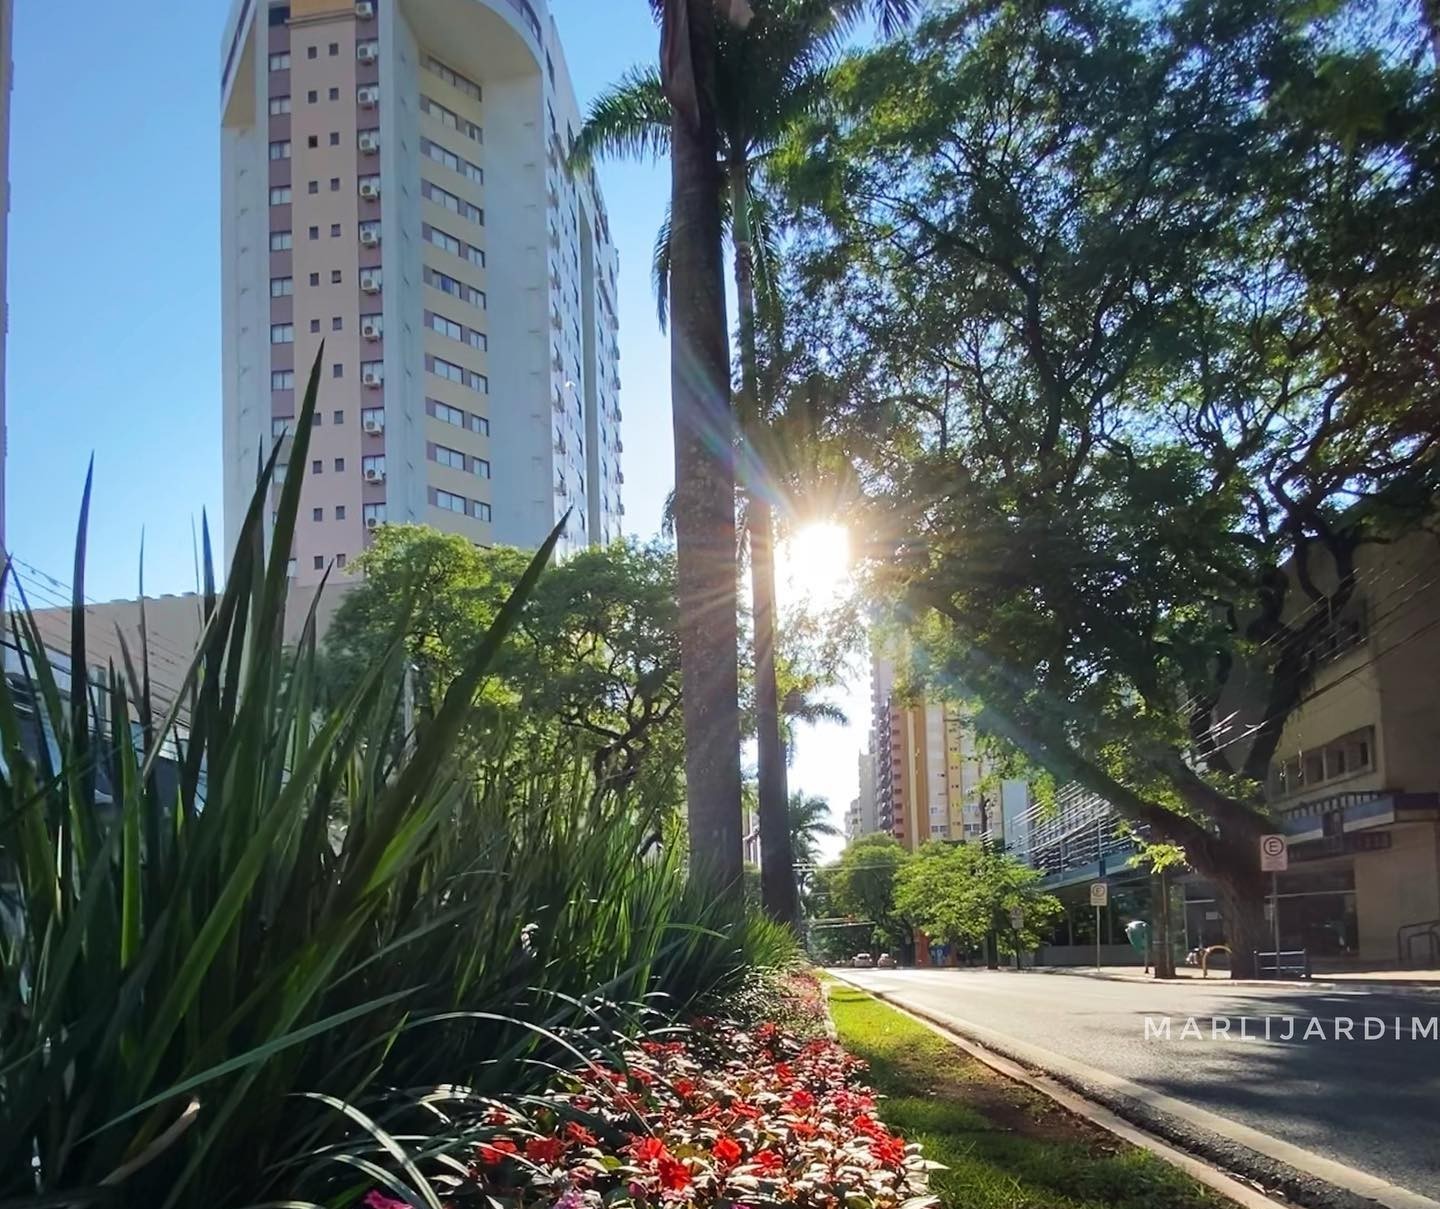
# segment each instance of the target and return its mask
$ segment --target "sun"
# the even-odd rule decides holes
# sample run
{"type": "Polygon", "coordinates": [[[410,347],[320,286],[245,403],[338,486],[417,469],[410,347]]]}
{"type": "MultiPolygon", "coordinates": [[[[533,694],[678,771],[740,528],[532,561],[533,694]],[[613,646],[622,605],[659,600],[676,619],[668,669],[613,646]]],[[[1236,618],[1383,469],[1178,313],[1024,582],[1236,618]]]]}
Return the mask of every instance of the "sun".
{"type": "Polygon", "coordinates": [[[802,526],[781,543],[777,551],[779,576],[785,599],[822,607],[832,604],[849,589],[851,574],[851,564],[849,534],[845,526],[830,522],[816,522],[802,526]]]}

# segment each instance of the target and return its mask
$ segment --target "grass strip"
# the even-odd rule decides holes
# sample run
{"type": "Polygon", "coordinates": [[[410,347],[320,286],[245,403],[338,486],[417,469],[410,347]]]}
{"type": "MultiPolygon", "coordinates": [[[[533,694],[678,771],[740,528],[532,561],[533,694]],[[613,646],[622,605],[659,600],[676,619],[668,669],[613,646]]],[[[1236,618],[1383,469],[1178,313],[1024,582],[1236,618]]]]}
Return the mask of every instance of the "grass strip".
{"type": "Polygon", "coordinates": [[[870,1083],[885,1097],[879,1113],[891,1129],[923,1145],[925,1156],[946,1166],[933,1174],[933,1190],[947,1209],[1215,1209],[1232,1204],[1151,1153],[1132,1146],[1058,1106],[1046,1097],[997,1073],[926,1027],[860,990],[831,982],[830,1005],[841,1044],[870,1064],[870,1083]]]}

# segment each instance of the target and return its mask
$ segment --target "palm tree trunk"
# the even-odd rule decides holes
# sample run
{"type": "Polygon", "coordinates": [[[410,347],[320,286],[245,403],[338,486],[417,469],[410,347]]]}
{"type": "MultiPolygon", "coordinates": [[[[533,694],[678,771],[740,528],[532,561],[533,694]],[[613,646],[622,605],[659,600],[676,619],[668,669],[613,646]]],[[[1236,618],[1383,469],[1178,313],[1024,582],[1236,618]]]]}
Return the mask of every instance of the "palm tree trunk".
{"type": "MultiPolygon", "coordinates": [[[[772,509],[763,468],[752,441],[745,439],[743,484],[747,494],[747,524],[751,569],[757,738],[758,792],[762,906],[773,920],[793,927],[799,924],[799,903],[789,830],[787,773],[782,739],[776,668],[776,607],[772,509]]],[[[748,164],[742,159],[732,162],[729,170],[741,368],[739,411],[742,437],[750,438],[758,430],[760,416],[753,249],[749,216],[748,164]]]]}
{"type": "Polygon", "coordinates": [[[738,897],[743,890],[737,605],[734,442],[729,393],[729,348],[725,309],[721,201],[724,179],[717,159],[719,142],[713,105],[714,45],[714,0],[687,0],[691,56],[699,100],[697,122],[677,110],[672,119],[671,366],[679,620],[691,876],[711,894],[738,897]]]}

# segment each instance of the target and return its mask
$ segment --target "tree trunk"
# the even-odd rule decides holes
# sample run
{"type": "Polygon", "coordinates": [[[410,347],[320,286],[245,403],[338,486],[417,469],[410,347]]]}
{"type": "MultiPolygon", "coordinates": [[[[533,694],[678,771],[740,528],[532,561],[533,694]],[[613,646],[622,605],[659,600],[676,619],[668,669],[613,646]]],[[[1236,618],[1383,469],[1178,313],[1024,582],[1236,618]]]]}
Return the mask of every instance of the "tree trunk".
{"type": "Polygon", "coordinates": [[[1215,872],[1209,874],[1215,886],[1225,928],[1226,944],[1231,948],[1231,978],[1251,978],[1256,976],[1254,952],[1270,950],[1274,946],[1264,913],[1265,881],[1257,866],[1256,870],[1215,872]]]}
{"type": "Polygon", "coordinates": [[[671,378],[675,471],[675,517],[686,777],[692,877],[714,894],[738,897],[742,892],[742,830],[739,709],[734,444],[729,392],[729,350],[725,309],[721,209],[723,178],[717,159],[719,142],[713,106],[714,0],[687,0],[691,52],[699,98],[698,124],[677,110],[672,117],[671,378]]]}
{"type": "Polygon", "coordinates": [[[752,238],[749,217],[748,166],[742,161],[730,164],[729,175],[740,352],[741,384],[738,410],[744,450],[742,480],[747,496],[747,522],[751,567],[758,780],[758,800],[762,901],[765,912],[775,921],[794,927],[798,922],[799,909],[788,820],[788,791],[776,672],[776,608],[772,506],[767,491],[769,484],[753,440],[761,421],[752,238]]]}

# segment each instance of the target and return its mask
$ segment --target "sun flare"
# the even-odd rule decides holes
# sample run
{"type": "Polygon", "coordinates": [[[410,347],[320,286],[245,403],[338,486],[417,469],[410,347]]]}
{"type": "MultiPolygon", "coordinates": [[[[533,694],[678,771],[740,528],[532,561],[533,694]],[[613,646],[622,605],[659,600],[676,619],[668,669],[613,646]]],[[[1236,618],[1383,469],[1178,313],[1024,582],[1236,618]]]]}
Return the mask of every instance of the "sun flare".
{"type": "Polygon", "coordinates": [[[844,526],[830,522],[816,522],[800,528],[781,544],[778,550],[780,579],[790,600],[806,602],[823,607],[834,602],[849,589],[851,570],[849,535],[844,526]]]}

